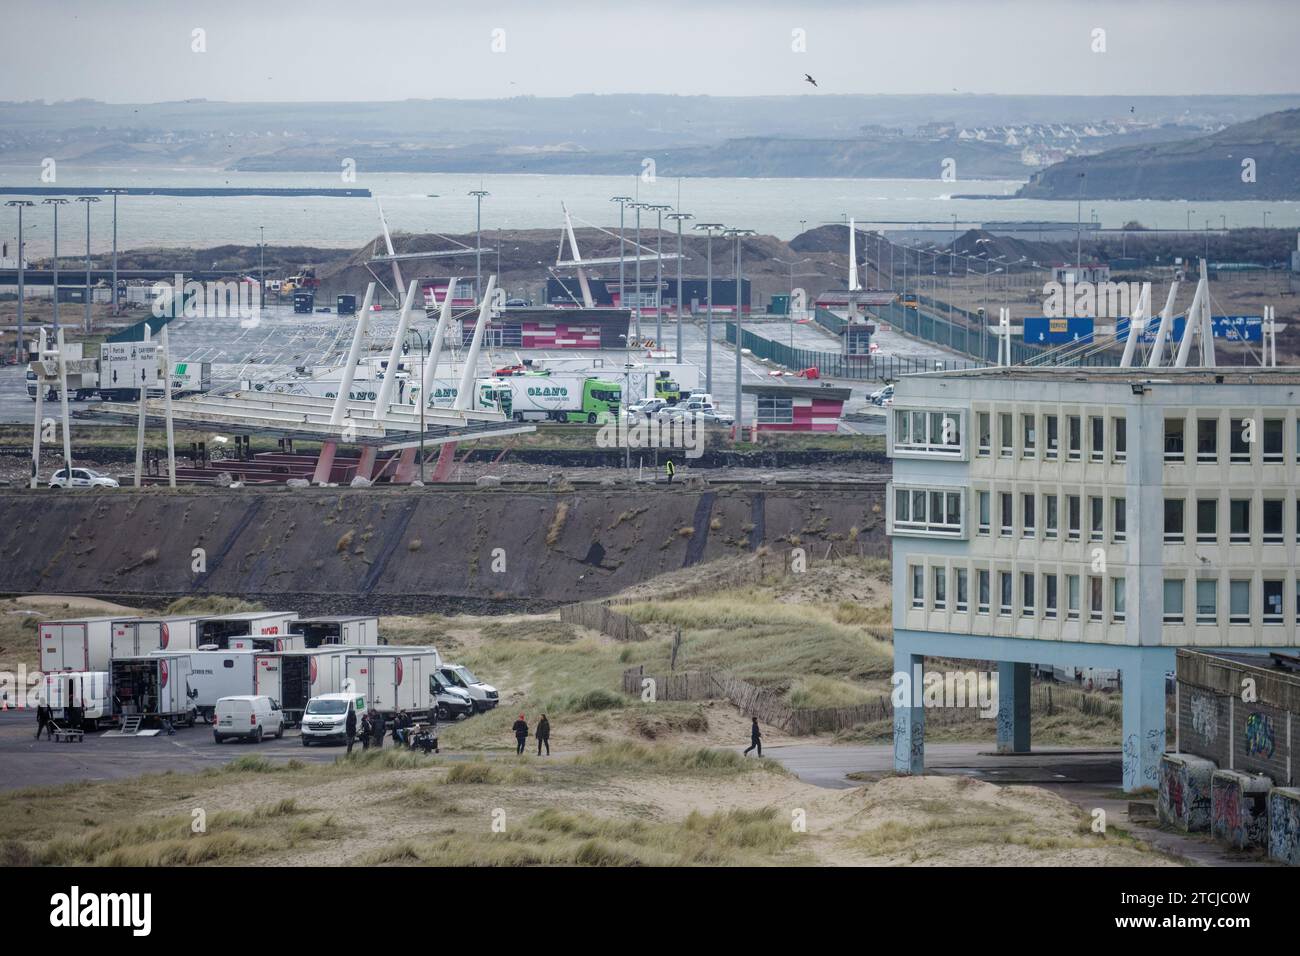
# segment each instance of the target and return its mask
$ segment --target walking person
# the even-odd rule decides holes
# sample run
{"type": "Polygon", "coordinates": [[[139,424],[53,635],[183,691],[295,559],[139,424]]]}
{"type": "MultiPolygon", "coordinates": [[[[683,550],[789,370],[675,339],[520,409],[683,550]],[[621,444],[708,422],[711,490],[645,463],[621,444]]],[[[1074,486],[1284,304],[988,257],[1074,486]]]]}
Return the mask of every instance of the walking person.
{"type": "Polygon", "coordinates": [[[363,713],[360,719],[360,738],[363,751],[368,751],[373,735],[370,712],[363,713]]]}
{"type": "Polygon", "coordinates": [[[676,468],[674,463],[671,459],[667,459],[665,469],[666,467],[667,481],[670,486],[675,475],[676,468]]]}
{"type": "Polygon", "coordinates": [[[378,749],[382,749],[385,732],[385,720],[382,714],[376,710],[372,710],[372,722],[373,740],[374,746],[378,749]]]}
{"type": "Polygon", "coordinates": [[[525,749],[526,741],[529,731],[528,725],[525,719],[525,715],[521,713],[518,718],[513,724],[512,728],[517,740],[517,755],[522,755],[525,749]]]}
{"type": "Polygon", "coordinates": [[[345,723],[345,734],[347,747],[346,754],[351,755],[355,741],[357,729],[357,717],[355,707],[349,705],[345,723]]]}
{"type": "Polygon", "coordinates": [[[430,711],[428,722],[425,727],[425,733],[430,738],[432,746],[431,748],[433,753],[440,753],[438,740],[439,734],[439,720],[436,704],[430,711]]]}
{"type": "Polygon", "coordinates": [[[761,734],[757,717],[753,717],[751,729],[751,743],[750,747],[745,749],[742,755],[747,755],[752,750],[757,749],[757,753],[758,757],[762,758],[761,734]]]}
{"type": "Polygon", "coordinates": [[[549,745],[550,727],[548,717],[543,713],[538,723],[535,731],[535,735],[537,742],[537,753],[540,757],[544,745],[546,749],[546,756],[550,755],[549,745]]]}
{"type": "Polygon", "coordinates": [[[38,722],[38,727],[36,732],[35,739],[39,740],[41,735],[45,730],[50,717],[50,709],[46,707],[43,703],[38,703],[36,710],[38,722]]]}

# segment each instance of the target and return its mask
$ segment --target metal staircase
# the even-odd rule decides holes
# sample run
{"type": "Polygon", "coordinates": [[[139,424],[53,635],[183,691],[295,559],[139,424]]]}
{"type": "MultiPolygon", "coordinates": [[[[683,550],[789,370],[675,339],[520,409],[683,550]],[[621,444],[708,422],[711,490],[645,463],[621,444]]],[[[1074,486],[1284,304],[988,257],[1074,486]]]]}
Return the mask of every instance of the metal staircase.
{"type": "Polygon", "coordinates": [[[143,715],[137,714],[131,714],[123,717],[121,728],[121,735],[135,735],[139,733],[143,719],[143,715]]]}

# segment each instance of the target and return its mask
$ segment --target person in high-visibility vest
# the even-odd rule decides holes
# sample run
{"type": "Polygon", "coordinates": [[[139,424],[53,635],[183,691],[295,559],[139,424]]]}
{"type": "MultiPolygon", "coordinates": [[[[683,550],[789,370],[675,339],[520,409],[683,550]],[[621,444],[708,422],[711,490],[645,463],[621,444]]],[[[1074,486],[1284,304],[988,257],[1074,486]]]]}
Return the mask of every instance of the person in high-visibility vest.
{"type": "Polygon", "coordinates": [[[668,483],[671,484],[675,473],[675,466],[672,460],[668,459],[666,462],[666,471],[668,483]]]}

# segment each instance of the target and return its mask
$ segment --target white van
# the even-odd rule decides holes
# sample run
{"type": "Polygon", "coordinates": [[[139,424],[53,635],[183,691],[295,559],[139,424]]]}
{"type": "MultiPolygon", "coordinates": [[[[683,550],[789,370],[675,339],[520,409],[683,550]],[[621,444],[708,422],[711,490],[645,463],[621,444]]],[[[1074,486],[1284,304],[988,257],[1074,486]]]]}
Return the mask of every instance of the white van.
{"type": "Polygon", "coordinates": [[[357,731],[360,735],[360,720],[366,709],[366,697],[351,693],[330,693],[317,696],[308,701],[301,723],[301,740],[304,747],[314,743],[345,740],[347,716],[350,710],[356,714],[357,731]]]}
{"type": "Polygon", "coordinates": [[[471,697],[476,712],[484,712],[498,706],[499,696],[496,688],[479,680],[468,668],[462,665],[451,664],[442,666],[439,672],[446,683],[452,687],[464,690],[471,697]]]}
{"type": "Polygon", "coordinates": [[[277,702],[268,696],[250,695],[222,697],[216,702],[213,729],[214,740],[218,745],[228,738],[239,737],[249,738],[259,744],[265,735],[270,734],[277,738],[283,737],[284,729],[283,714],[277,702]]]}

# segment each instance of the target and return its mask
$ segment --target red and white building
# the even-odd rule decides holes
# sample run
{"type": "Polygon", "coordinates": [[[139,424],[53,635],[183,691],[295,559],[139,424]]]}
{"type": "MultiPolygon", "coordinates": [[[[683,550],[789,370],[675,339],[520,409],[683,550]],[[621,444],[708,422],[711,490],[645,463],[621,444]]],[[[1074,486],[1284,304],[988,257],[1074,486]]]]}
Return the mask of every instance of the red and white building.
{"type": "Polygon", "coordinates": [[[851,397],[851,389],[831,386],[793,385],[774,382],[769,384],[744,385],[741,392],[755,396],[757,405],[756,425],[759,430],[785,431],[837,432],[845,403],[851,397]]]}

